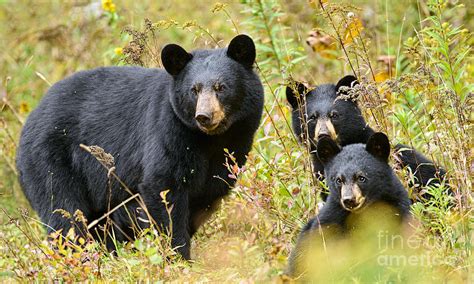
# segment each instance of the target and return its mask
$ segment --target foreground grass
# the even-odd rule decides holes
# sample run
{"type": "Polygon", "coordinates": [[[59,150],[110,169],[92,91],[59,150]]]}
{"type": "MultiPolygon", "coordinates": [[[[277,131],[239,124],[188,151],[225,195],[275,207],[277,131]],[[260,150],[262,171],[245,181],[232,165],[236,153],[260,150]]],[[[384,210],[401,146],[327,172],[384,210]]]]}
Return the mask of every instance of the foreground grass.
{"type": "MultiPolygon", "coordinates": [[[[307,219],[316,213],[316,196],[321,187],[312,180],[308,151],[296,143],[289,127],[289,111],[284,100],[282,84],[291,77],[316,84],[336,81],[343,75],[354,72],[363,80],[366,90],[360,101],[372,126],[389,134],[393,141],[412,145],[447,167],[457,207],[450,209],[446,206],[446,197],[431,189],[435,202],[426,205],[418,204],[413,207],[416,224],[413,235],[423,244],[414,255],[428,254],[441,260],[435,264],[384,267],[373,263],[374,256],[349,248],[375,243],[367,240],[341,245],[345,253],[335,249],[325,255],[328,266],[315,265],[315,272],[333,281],[374,282],[398,281],[409,282],[453,281],[468,282],[472,265],[472,147],[472,101],[474,66],[469,48],[473,41],[466,28],[473,30],[472,8],[460,7],[453,11],[451,3],[436,5],[437,1],[400,1],[385,8],[383,1],[358,1],[352,6],[329,3],[322,7],[320,1],[268,1],[231,2],[218,6],[212,1],[161,1],[115,1],[115,10],[104,11],[102,6],[56,2],[47,3],[0,1],[0,43],[3,48],[0,59],[1,132],[0,189],[0,280],[31,280],[36,279],[133,281],[139,279],[188,281],[253,282],[281,281],[287,258],[299,230],[307,219]],[[159,67],[159,49],[168,42],[177,42],[188,48],[224,46],[237,31],[251,35],[258,44],[258,69],[266,89],[266,102],[263,121],[255,139],[254,148],[233,192],[193,240],[192,249],[194,262],[179,261],[166,244],[166,238],[153,231],[133,243],[124,245],[115,255],[108,254],[96,242],[79,249],[63,242],[58,250],[51,250],[46,242],[43,229],[33,212],[25,212],[29,207],[19,188],[14,162],[14,155],[22,123],[51,84],[76,71],[103,65],[133,63],[159,67]],[[330,262],[346,255],[348,250],[354,255],[352,261],[330,262]],[[142,52],[130,52],[130,41],[143,46],[142,52]],[[306,45],[306,34],[314,28],[310,47],[306,45]],[[143,18],[156,24],[147,29],[143,18]],[[130,32],[121,32],[131,24],[130,32]],[[96,18],[96,12],[104,13],[96,18]]],[[[407,185],[409,176],[400,171],[400,176],[407,185]]],[[[393,254],[411,253],[403,250],[393,254]]]]}

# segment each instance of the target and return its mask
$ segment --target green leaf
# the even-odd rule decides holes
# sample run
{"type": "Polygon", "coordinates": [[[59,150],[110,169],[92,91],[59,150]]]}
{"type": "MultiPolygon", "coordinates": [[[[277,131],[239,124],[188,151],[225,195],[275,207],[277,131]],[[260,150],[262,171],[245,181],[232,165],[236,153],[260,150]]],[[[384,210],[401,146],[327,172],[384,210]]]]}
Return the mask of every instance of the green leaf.
{"type": "Polygon", "coordinates": [[[141,262],[141,261],[135,258],[131,258],[126,260],[129,265],[132,266],[136,266],[142,263],[141,262]]]}
{"type": "Polygon", "coordinates": [[[163,261],[163,260],[162,256],[158,254],[155,254],[151,256],[150,255],[149,259],[152,264],[157,265],[161,264],[163,261]]]}
{"type": "Polygon", "coordinates": [[[156,247],[150,247],[152,248],[148,248],[144,254],[149,257],[158,253],[156,252],[158,251],[156,247]]]}

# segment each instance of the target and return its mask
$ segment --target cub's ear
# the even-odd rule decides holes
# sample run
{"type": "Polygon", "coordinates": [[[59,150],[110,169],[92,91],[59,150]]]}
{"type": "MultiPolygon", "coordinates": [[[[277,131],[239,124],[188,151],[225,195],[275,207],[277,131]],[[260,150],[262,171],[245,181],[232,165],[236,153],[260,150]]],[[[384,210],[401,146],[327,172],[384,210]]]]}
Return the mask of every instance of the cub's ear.
{"type": "Polygon", "coordinates": [[[388,160],[390,153],[390,146],[388,138],[384,133],[378,132],[372,135],[368,140],[366,146],[366,151],[377,158],[385,162],[388,162],[388,160]]]}
{"type": "Polygon", "coordinates": [[[185,67],[192,58],[193,56],[180,46],[175,44],[167,44],[163,49],[161,53],[161,60],[165,69],[170,75],[175,76],[179,74],[185,67]]]}
{"type": "Polygon", "coordinates": [[[336,93],[339,94],[340,92],[339,88],[340,89],[342,87],[346,87],[351,88],[358,84],[359,84],[356,77],[352,75],[348,75],[340,79],[336,85],[336,93]]]}
{"type": "Polygon", "coordinates": [[[246,67],[251,68],[256,58],[256,51],[255,46],[253,41],[248,35],[240,34],[233,38],[230,43],[227,49],[227,56],[240,63],[246,67]]]}
{"type": "Polygon", "coordinates": [[[293,109],[297,109],[298,107],[298,102],[302,102],[302,97],[306,95],[308,92],[308,90],[304,84],[300,82],[295,81],[287,85],[286,90],[286,94],[287,100],[293,109]]]}
{"type": "Polygon", "coordinates": [[[323,137],[318,141],[317,148],[317,154],[319,158],[323,164],[326,164],[334,158],[341,150],[341,149],[335,141],[328,137],[323,137]]]}

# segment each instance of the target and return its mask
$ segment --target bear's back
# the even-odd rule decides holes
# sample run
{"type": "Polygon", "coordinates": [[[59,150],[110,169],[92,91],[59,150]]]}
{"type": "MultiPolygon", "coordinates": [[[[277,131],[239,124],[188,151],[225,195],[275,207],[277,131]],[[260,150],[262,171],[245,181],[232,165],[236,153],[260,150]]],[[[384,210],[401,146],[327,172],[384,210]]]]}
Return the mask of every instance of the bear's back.
{"type": "Polygon", "coordinates": [[[39,106],[28,117],[23,134],[39,137],[48,133],[53,129],[61,128],[71,135],[96,136],[90,134],[100,134],[104,136],[103,130],[114,128],[129,121],[140,121],[145,114],[147,107],[152,103],[165,101],[168,96],[167,91],[171,78],[163,70],[137,67],[102,67],[96,69],[78,72],[58,82],[52,86],[42,100],[39,106]],[[96,130],[94,126],[99,124],[101,125],[100,133],[94,133],[96,130]]]}
{"type": "Polygon", "coordinates": [[[78,72],[54,84],[43,98],[40,104],[29,116],[22,131],[19,149],[17,155],[17,163],[20,173],[40,168],[48,170],[53,164],[61,165],[78,170],[97,171],[101,166],[90,158],[84,159],[88,154],[79,148],[80,144],[102,146],[108,152],[115,154],[120,153],[130,166],[122,170],[130,170],[140,163],[141,157],[142,142],[144,141],[146,116],[150,114],[151,105],[158,112],[168,100],[168,87],[172,78],[163,70],[137,67],[102,67],[96,69],[78,72]]]}

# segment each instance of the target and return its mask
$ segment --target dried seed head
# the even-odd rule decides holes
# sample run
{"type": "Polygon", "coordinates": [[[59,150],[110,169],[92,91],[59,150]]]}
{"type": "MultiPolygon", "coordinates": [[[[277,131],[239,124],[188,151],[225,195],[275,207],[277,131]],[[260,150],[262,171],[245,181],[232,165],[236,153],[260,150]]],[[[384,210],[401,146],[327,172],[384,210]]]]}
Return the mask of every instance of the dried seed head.
{"type": "Polygon", "coordinates": [[[104,149],[98,146],[88,146],[81,144],[80,143],[80,147],[88,152],[95,157],[98,161],[109,169],[115,166],[114,157],[110,154],[104,151],[104,149]]]}

